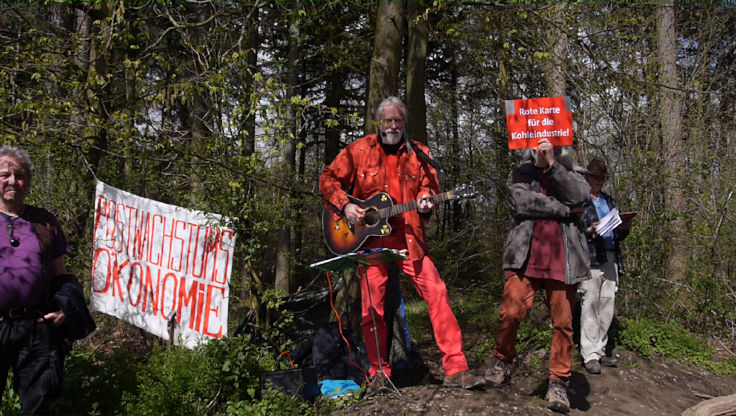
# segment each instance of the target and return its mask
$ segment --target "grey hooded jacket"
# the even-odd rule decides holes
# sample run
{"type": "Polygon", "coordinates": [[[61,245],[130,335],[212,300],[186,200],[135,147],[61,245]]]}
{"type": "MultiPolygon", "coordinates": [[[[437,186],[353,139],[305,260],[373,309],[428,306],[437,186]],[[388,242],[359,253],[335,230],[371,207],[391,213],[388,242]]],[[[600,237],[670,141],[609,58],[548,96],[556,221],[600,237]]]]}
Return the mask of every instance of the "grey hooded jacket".
{"type": "Polygon", "coordinates": [[[519,270],[523,268],[528,257],[534,223],[535,219],[553,219],[558,221],[561,227],[565,250],[566,284],[575,284],[590,278],[590,263],[586,238],[583,230],[580,216],[570,214],[571,207],[579,206],[590,196],[590,187],[582,175],[572,170],[572,164],[569,158],[563,155],[557,159],[553,165],[544,171],[553,185],[553,195],[544,195],[541,191],[541,187],[533,160],[525,162],[511,172],[507,185],[510,192],[511,227],[506,241],[503,259],[503,269],[519,270]]]}

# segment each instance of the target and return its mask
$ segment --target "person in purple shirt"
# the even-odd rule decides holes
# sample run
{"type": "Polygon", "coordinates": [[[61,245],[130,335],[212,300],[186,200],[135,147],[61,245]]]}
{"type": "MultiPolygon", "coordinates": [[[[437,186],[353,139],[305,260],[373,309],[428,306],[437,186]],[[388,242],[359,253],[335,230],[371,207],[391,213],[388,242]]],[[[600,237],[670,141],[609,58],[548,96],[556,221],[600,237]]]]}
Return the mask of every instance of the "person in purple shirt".
{"type": "Polygon", "coordinates": [[[66,239],[56,218],[48,210],[24,204],[31,185],[33,165],[26,150],[4,145],[0,148],[0,393],[5,389],[8,372],[12,370],[15,390],[20,399],[23,414],[49,413],[49,400],[60,393],[64,358],[74,340],[85,336],[94,329],[94,323],[87,310],[81,287],[76,279],[67,273],[64,260],[69,251],[66,239]]]}

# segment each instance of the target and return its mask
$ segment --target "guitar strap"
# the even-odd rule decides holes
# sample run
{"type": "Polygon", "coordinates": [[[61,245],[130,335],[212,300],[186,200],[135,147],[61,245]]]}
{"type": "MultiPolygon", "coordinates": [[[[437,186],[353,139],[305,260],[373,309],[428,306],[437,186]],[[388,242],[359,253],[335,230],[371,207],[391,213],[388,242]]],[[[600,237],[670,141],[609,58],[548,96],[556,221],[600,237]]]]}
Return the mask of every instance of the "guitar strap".
{"type": "Polygon", "coordinates": [[[422,159],[428,163],[439,173],[444,177],[447,178],[447,176],[439,163],[432,159],[423,151],[419,147],[414,144],[412,140],[408,139],[406,141],[409,149],[415,151],[422,159]]]}
{"type": "MultiPolygon", "coordinates": [[[[407,147],[411,150],[415,151],[420,157],[422,159],[429,164],[440,174],[444,177],[447,178],[445,171],[439,163],[432,159],[423,151],[419,147],[415,145],[411,139],[406,138],[407,147]]],[[[341,214],[341,210],[332,204],[326,201],[326,205],[330,208],[335,215],[341,214]]],[[[353,181],[350,186],[346,191],[351,196],[354,187],[356,178],[353,178],[353,181]]]]}

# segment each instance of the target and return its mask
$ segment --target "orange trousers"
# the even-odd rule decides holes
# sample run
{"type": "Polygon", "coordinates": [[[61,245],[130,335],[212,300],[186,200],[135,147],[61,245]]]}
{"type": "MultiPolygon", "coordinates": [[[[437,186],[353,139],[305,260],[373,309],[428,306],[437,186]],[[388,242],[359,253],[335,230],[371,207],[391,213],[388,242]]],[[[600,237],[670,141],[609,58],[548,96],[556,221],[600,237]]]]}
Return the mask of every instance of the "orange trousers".
{"type": "MultiPolygon", "coordinates": [[[[462,337],[460,328],[450,306],[446,288],[431,258],[425,255],[418,261],[397,261],[405,275],[410,279],[418,293],[427,304],[430,320],[433,327],[435,340],[442,354],[442,362],[447,376],[469,369],[466,358],[462,350],[462,337]]],[[[380,347],[380,366],[387,376],[391,377],[391,368],[388,362],[388,356],[386,336],[386,325],[384,321],[384,303],[388,273],[388,264],[384,263],[361,268],[362,314],[362,325],[367,355],[371,364],[370,375],[374,376],[379,368],[379,354],[376,347],[376,336],[380,347]],[[373,318],[375,318],[376,333],[373,332],[373,318]]]]}
{"type": "Polygon", "coordinates": [[[500,360],[509,361],[516,357],[516,341],[518,329],[520,324],[533,304],[535,293],[538,289],[545,288],[553,324],[553,336],[549,364],[550,379],[565,381],[570,378],[573,353],[573,343],[572,312],[576,294],[577,285],[568,285],[557,280],[520,277],[514,274],[505,283],[498,327],[495,354],[500,360]]]}

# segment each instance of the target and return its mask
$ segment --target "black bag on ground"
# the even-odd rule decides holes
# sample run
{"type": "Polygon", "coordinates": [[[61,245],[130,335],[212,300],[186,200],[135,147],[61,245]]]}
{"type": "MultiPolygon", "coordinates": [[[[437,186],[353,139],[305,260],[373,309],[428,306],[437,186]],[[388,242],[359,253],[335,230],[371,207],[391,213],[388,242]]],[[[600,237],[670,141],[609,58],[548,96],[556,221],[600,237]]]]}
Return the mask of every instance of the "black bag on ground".
{"type": "Polygon", "coordinates": [[[292,399],[298,397],[308,400],[313,400],[320,392],[318,387],[316,370],[312,367],[300,368],[281,370],[262,374],[259,379],[261,393],[264,389],[271,388],[277,388],[292,399]]]}
{"type": "Polygon", "coordinates": [[[343,333],[351,346],[349,350],[339,331],[338,323],[330,323],[317,329],[310,339],[291,352],[291,358],[302,366],[313,366],[321,379],[333,379],[344,380],[351,379],[359,384],[364,380],[364,372],[368,371],[369,365],[364,346],[358,337],[347,329],[343,329],[343,333]]]}

